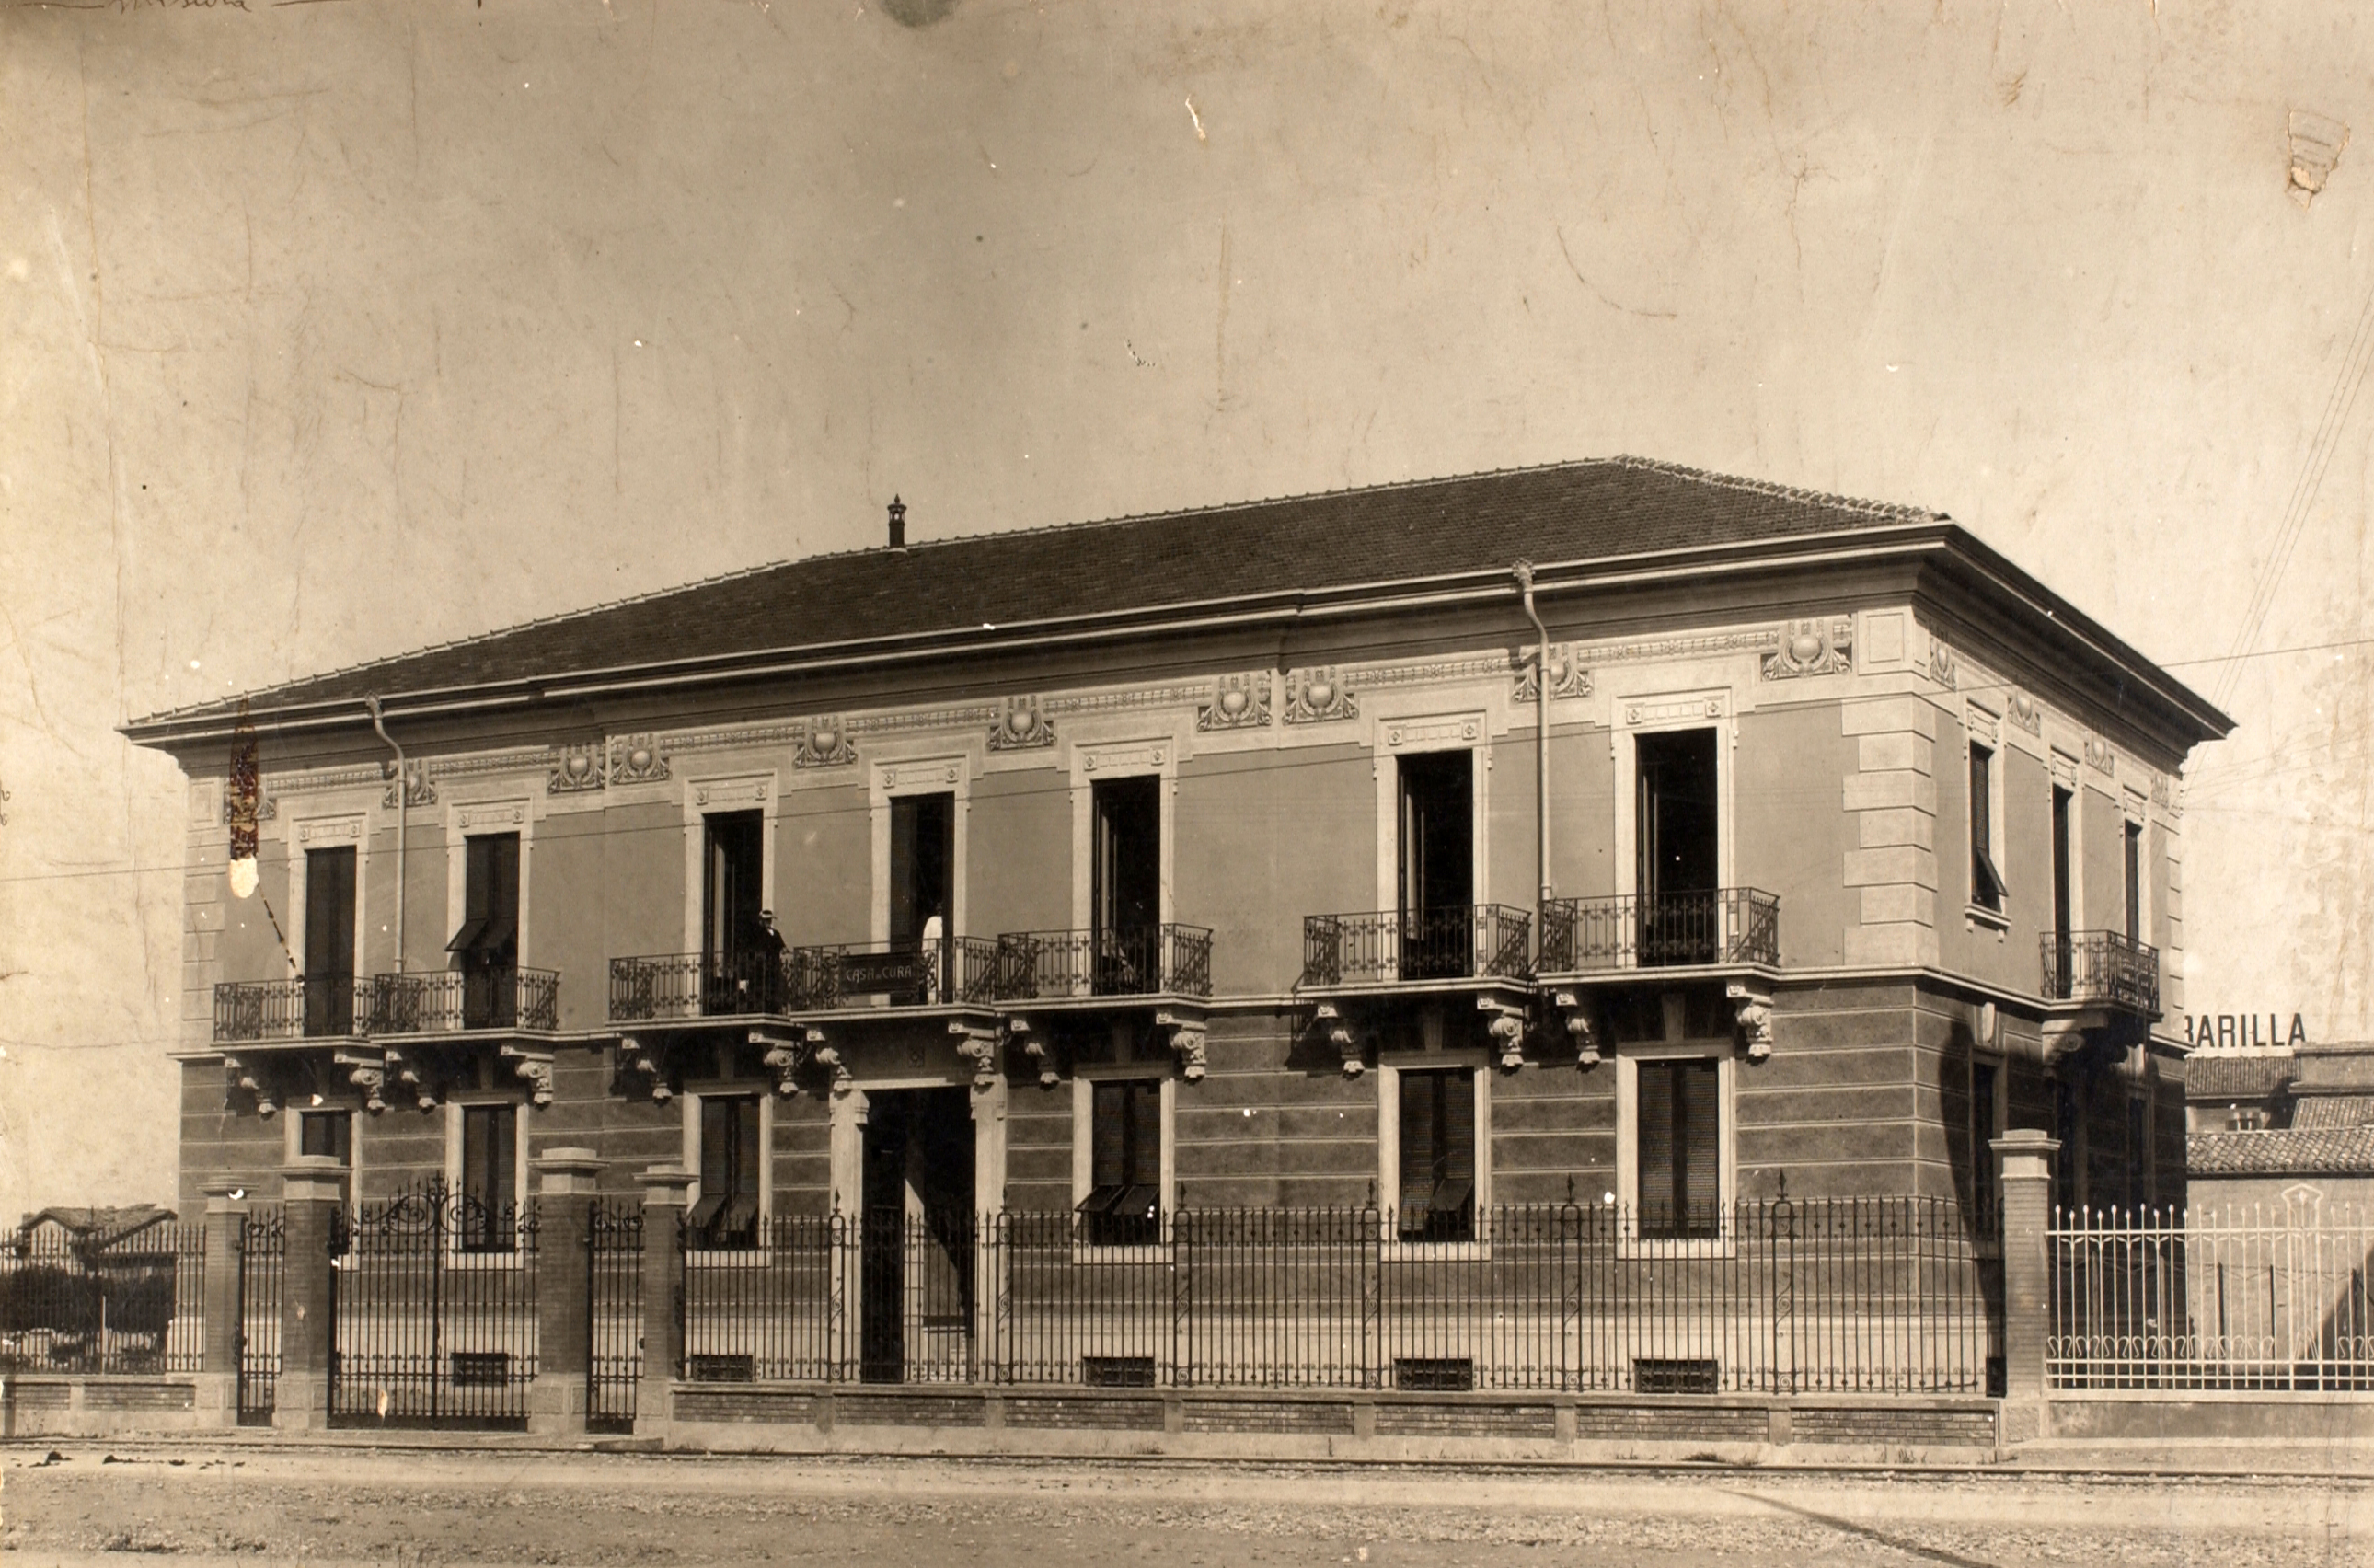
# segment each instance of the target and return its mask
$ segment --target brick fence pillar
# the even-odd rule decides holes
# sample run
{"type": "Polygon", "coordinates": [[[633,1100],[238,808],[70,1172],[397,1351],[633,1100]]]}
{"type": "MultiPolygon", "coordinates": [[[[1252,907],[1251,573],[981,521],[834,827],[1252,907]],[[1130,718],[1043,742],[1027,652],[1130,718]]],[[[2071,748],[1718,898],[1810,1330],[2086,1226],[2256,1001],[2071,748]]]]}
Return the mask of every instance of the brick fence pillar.
{"type": "Polygon", "coordinates": [[[556,1147],[532,1161],[538,1207],[536,1303],[538,1325],[536,1375],[530,1390],[527,1430],[539,1435],[573,1435],[584,1432],[588,1412],[591,1359],[590,1244],[591,1211],[603,1162],[591,1149],[556,1147]]]}
{"type": "Polygon", "coordinates": [[[682,1221],[694,1175],[679,1166],[654,1166],[643,1172],[643,1274],[641,1291],[642,1326],[640,1383],[636,1407],[636,1429],[639,1435],[664,1434],[672,1420],[672,1387],[684,1362],[682,1221]]]}
{"type": "Polygon", "coordinates": [[[273,1425],[281,1430],[316,1431],[328,1424],[334,1299],[332,1239],[334,1224],[344,1202],[347,1167],[333,1156],[297,1156],[283,1166],[282,1184],[286,1232],[279,1373],[273,1425]]]}
{"type": "Polygon", "coordinates": [[[2052,1171],[2060,1142],[2040,1129],[2013,1129],[1990,1144],[1997,1161],[2003,1218],[2004,1393],[2002,1441],[2012,1444],[2047,1435],[2046,1344],[2050,1330],[2051,1277],[2048,1236],[2052,1171]]]}
{"type": "Polygon", "coordinates": [[[235,1427],[238,1416],[237,1390],[241,1338],[241,1243],[248,1209],[242,1186],[224,1183],[206,1185],[203,1230],[203,1281],[200,1356],[195,1403],[201,1426],[235,1427]]]}

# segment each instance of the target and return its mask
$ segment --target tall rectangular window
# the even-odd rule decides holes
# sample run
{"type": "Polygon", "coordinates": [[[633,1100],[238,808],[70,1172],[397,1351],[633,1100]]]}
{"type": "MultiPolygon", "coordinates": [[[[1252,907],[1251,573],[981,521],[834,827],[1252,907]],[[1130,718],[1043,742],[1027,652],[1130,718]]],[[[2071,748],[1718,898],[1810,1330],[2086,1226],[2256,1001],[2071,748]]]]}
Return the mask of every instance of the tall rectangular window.
{"type": "Polygon", "coordinates": [[[462,1018],[464,1028],[510,1028],[516,1022],[520,837],[515,833],[473,836],[465,841],[464,919],[447,949],[457,957],[464,980],[462,1018]]]}
{"type": "Polygon", "coordinates": [[[1639,1233],[1645,1238],[1696,1238],[1718,1236],[1721,1230],[1720,1109],[1719,1064],[1710,1057],[1641,1061],[1638,1066],[1636,1149],[1639,1233]]]}
{"type": "Polygon", "coordinates": [[[2084,1124],[2082,1101],[2076,1086],[2066,1079],[2056,1079],[2053,1086],[2055,1131],[2060,1146],[2055,1158],[2054,1181],[2054,1204],[2070,1211],[2082,1208],[2086,1201],[2084,1178],[2084,1124]]]}
{"type": "Polygon", "coordinates": [[[1162,1193],[1160,1080],[1100,1080],[1092,1085],[1090,1110],[1091,1186],[1078,1207],[1087,1243],[1102,1245],[1148,1244],[1159,1242],[1162,1193]]]}
{"type": "Polygon", "coordinates": [[[458,1227],[459,1244],[464,1251],[503,1252],[513,1250],[516,1198],[517,1108],[514,1104],[468,1105],[462,1108],[462,1208],[458,1227]]]}
{"type": "Polygon", "coordinates": [[[1457,750],[1401,757],[1396,763],[1400,808],[1398,869],[1402,929],[1400,969],[1403,979],[1461,977],[1473,972],[1475,949],[1473,753],[1457,750]]]}
{"type": "Polygon", "coordinates": [[[1999,1067],[1991,1062],[1973,1061],[1969,1074],[1972,1197],[1980,1217],[1991,1216],[1995,1211],[1997,1194],[1995,1157],[1991,1145],[2000,1134],[1995,1112],[1999,1067]]]}
{"type": "Polygon", "coordinates": [[[1159,941],[1161,849],[1161,779],[1155,775],[1097,782],[1091,791],[1093,813],[1092,910],[1095,945],[1094,990],[1100,995],[1146,994],[1161,989],[1159,941]]]}
{"type": "Polygon", "coordinates": [[[2144,940],[2142,860],[2141,849],[2143,830],[2140,824],[2130,822],[2125,824],[2123,837],[2123,859],[2125,899],[2125,930],[2130,940],[2140,943],[2144,940]]]}
{"type": "Polygon", "coordinates": [[[777,1011],[781,985],[780,944],[763,920],[764,817],[758,810],[711,814],[704,818],[702,1011],[715,1016],[777,1011]]]}
{"type": "Polygon", "coordinates": [[[1432,1242],[1473,1240],[1475,1212],[1475,1077],[1474,1068],[1402,1070],[1398,1076],[1398,1233],[1403,1240],[1432,1242]]]}
{"type": "Polygon", "coordinates": [[[1719,745],[1714,729],[1696,729],[1642,736],[1637,740],[1636,874],[1639,903],[1638,933],[1639,962],[1644,966],[1711,962],[1721,956],[1722,927],[1718,900],[1720,832],[1719,745]]]}
{"type": "Polygon", "coordinates": [[[357,852],[351,845],[306,852],[304,973],[305,1034],[309,1037],[347,1035],[354,1032],[355,906],[357,852]]]}
{"type": "Polygon", "coordinates": [[[890,803],[888,921],[891,950],[918,955],[930,970],[921,995],[896,993],[893,999],[910,1004],[948,995],[953,978],[952,946],[943,938],[957,935],[953,928],[955,796],[944,793],[894,797],[890,803]]]}
{"type": "Polygon", "coordinates": [[[701,1196],[688,1220],[701,1246],[712,1248],[749,1248],[757,1243],[762,1151],[758,1099],[755,1096],[705,1096],[700,1100],[699,1166],[701,1196]]]}
{"type": "Polygon", "coordinates": [[[1971,900],[1980,907],[1999,913],[2004,907],[2004,887],[1995,856],[1992,778],[1993,751],[1973,742],[1969,752],[1969,808],[1971,900]]]}
{"type": "Polygon", "coordinates": [[[2150,1102],[2148,1084],[2142,1093],[2131,1094],[2127,1102],[2127,1145],[2128,1202],[2138,1213],[2148,1208],[2154,1197],[2155,1151],[2151,1145],[2150,1102]]]}

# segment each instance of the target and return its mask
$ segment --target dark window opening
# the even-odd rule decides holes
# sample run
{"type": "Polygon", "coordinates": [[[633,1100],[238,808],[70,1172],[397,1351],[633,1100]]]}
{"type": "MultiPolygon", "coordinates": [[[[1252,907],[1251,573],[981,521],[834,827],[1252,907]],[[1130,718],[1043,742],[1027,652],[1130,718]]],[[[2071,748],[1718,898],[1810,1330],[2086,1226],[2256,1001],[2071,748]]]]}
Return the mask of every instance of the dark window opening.
{"type": "Polygon", "coordinates": [[[1403,1240],[1439,1242],[1473,1240],[1475,1232],[1475,1095],[1474,1068],[1406,1070],[1399,1075],[1398,1233],[1403,1240]]]}
{"type": "Polygon", "coordinates": [[[1092,987],[1099,995],[1142,994],[1160,989],[1159,967],[1161,782],[1157,775],[1098,782],[1091,787],[1095,839],[1092,865],[1095,959],[1092,987]]]}
{"type": "Polygon", "coordinates": [[[2082,1138],[2082,1103],[2076,1086],[2064,1079],[2054,1082],[2055,1134],[2059,1141],[2054,1172],[2054,1202],[2063,1208],[2073,1212],[2082,1208],[2086,1199],[2083,1182],[2082,1138]]]}
{"type": "Polygon", "coordinates": [[[1151,1244],[1161,1240],[1160,1088],[1159,1080],[1097,1081],[1091,1090],[1091,1190],[1078,1206],[1086,1242],[1102,1245],[1151,1244]]]}
{"type": "Polygon", "coordinates": [[[1639,1234],[1646,1239],[1711,1238],[1721,1233],[1719,1065],[1710,1057],[1639,1062],[1637,1084],[1637,1187],[1639,1234]]]}
{"type": "Polygon", "coordinates": [[[2130,822],[2125,825],[2123,839],[2123,860],[2125,900],[2125,930],[2130,941],[2140,943],[2144,940],[2142,868],[2142,826],[2130,822]]]}
{"type": "Polygon", "coordinates": [[[310,1037],[347,1035],[354,1032],[355,909],[357,851],[350,846],[306,852],[304,987],[305,1033],[310,1037]]]}
{"type": "Polygon", "coordinates": [[[1974,743],[1969,750],[1969,805],[1971,902],[1996,913],[2004,908],[2005,888],[1995,858],[1992,798],[1992,750],[1974,743]]]}
{"type": "Polygon", "coordinates": [[[945,938],[953,936],[954,795],[944,793],[895,797],[890,803],[889,937],[893,951],[923,954],[932,970],[922,995],[896,994],[893,1001],[912,1005],[948,995],[951,948],[945,938]]]}
{"type": "Polygon", "coordinates": [[[516,1199],[517,1109],[512,1104],[464,1106],[463,1110],[462,1191],[458,1230],[460,1248],[471,1252],[508,1252],[513,1250],[516,1199]]]}
{"type": "Polygon", "coordinates": [[[1401,973],[1404,979],[1452,978],[1472,973],[1475,946],[1474,900],[1473,754],[1465,749],[1405,756],[1396,762],[1400,798],[1399,864],[1400,915],[1403,925],[1401,973]]]}
{"type": "Polygon", "coordinates": [[[1644,965],[1706,963],[1719,959],[1722,930],[1719,902],[1719,790],[1716,732],[1710,728],[1642,736],[1637,740],[1638,790],[1636,826],[1637,884],[1639,897],[1639,961],[1644,965]]]}
{"type": "Polygon", "coordinates": [[[457,957],[463,976],[463,1026],[471,1029],[512,1027],[516,1021],[520,841],[517,833],[475,836],[465,840],[464,918],[447,949],[457,957]]]}
{"type": "Polygon", "coordinates": [[[2051,791],[2051,889],[2055,961],[2052,996],[2066,999],[2072,993],[2072,976],[2074,909],[2072,858],[2072,828],[2073,791],[2056,786],[2051,791]]]}
{"type": "Polygon", "coordinates": [[[1995,1213],[1997,1189],[1995,1158],[1991,1143],[1999,1136],[1996,1114],[1998,1067],[1991,1062],[1974,1062],[1970,1068],[1971,1187],[1976,1209],[1982,1218],[1995,1213]]]}
{"type": "Polygon", "coordinates": [[[2145,1094],[2132,1094],[2128,1099],[2126,1137],[2129,1206],[2139,1213],[2151,1206],[2154,1189],[2154,1153],[2149,1141],[2149,1101],[2145,1094]]]}
{"type": "Polygon", "coordinates": [[[306,1112],[300,1114],[300,1154],[311,1156],[328,1156],[345,1163],[351,1162],[352,1115],[346,1112],[306,1112]]]}
{"type": "Polygon", "coordinates": [[[709,1014],[770,1013],[781,1010],[782,1000],[782,942],[766,915],[763,878],[765,819],[759,810],[713,814],[704,819],[705,852],[703,898],[702,1009],[709,1014]]]}
{"type": "Polygon", "coordinates": [[[754,1096],[709,1096],[701,1100],[699,1131],[700,1197],[688,1219],[699,1245],[710,1248],[749,1248],[757,1244],[762,1151],[758,1100],[754,1096]]]}

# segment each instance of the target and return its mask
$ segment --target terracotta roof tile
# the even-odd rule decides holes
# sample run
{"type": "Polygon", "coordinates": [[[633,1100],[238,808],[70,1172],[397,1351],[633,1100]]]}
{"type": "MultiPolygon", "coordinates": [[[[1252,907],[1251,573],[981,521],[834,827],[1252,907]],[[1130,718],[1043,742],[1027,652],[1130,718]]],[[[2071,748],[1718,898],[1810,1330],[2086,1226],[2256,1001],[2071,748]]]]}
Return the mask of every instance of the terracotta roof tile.
{"type": "Polygon", "coordinates": [[[2219,1055],[2195,1053],[2185,1059],[2186,1096],[2194,1101],[2260,1100],[2286,1086],[2294,1075],[2294,1062],[2288,1055],[2219,1055]]]}
{"type": "Polygon", "coordinates": [[[2188,1137],[2188,1166],[2191,1175],[2329,1175],[2374,1174],[2374,1126],[2343,1129],[2322,1130],[2282,1129],[2256,1131],[2197,1133],[2188,1137]]]}

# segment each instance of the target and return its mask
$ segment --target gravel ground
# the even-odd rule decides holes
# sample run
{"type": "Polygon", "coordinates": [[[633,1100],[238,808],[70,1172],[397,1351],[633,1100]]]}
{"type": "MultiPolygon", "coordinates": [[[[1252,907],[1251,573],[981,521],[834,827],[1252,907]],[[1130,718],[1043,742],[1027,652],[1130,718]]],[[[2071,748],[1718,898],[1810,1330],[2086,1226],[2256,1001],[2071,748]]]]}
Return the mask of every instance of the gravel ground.
{"type": "Polygon", "coordinates": [[[1515,1476],[1498,1472],[993,1461],[758,1459],[362,1451],[110,1450],[65,1446],[0,1451],[0,1545],[16,1563],[123,1562],[123,1553],[168,1555],[183,1563],[604,1564],[818,1563],[1052,1568],[1062,1565],[1376,1564],[1778,1568],[1801,1564],[2200,1564],[2206,1568],[2374,1563],[2374,1493],[2358,1484],[2284,1480],[2149,1481],[1984,1474],[1886,1478],[1741,1470],[1515,1476]]]}

